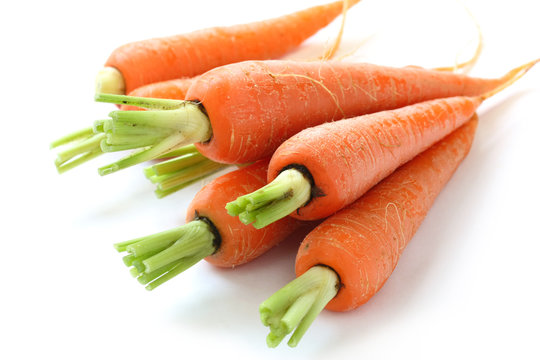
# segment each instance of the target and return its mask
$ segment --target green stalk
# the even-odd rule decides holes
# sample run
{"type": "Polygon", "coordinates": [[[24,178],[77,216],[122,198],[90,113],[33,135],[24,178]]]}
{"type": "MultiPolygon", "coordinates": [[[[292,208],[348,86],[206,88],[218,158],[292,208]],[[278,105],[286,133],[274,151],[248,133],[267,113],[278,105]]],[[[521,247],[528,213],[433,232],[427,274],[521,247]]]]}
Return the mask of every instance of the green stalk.
{"type": "MultiPolygon", "coordinates": [[[[94,131],[106,134],[101,146],[102,151],[107,152],[138,148],[137,152],[106,166],[99,168],[99,174],[104,175],[153,159],[161,158],[185,145],[208,140],[212,134],[209,120],[199,103],[194,102],[170,100],[174,103],[168,106],[174,110],[140,111],[114,111],[110,113],[110,119],[99,121],[94,125],[94,131]]],[[[164,99],[154,99],[130,97],[116,95],[104,94],[98,98],[103,101],[108,100],[115,102],[123,98],[122,103],[139,106],[150,104],[155,107],[167,108],[163,103],[164,99]]]]}
{"type": "Polygon", "coordinates": [[[65,147],[65,148],[57,153],[57,157],[55,161],[55,165],[59,173],[62,173],[92,159],[102,154],[100,146],[101,142],[106,136],[103,134],[94,134],[93,129],[90,127],[76,131],[61,138],[51,143],[50,148],[65,147]]]}
{"type": "Polygon", "coordinates": [[[219,244],[215,231],[207,221],[201,220],[194,220],[186,224],[163,232],[119,243],[114,245],[117,251],[128,253],[123,260],[126,266],[134,266],[130,270],[131,274],[136,277],[141,284],[146,285],[147,290],[152,290],[195,264],[201,260],[217,251],[219,244]]]}
{"type": "Polygon", "coordinates": [[[330,300],[336,296],[339,288],[339,278],[333,270],[324,266],[314,266],[302,275],[283,287],[262,303],[259,308],[262,324],[270,328],[270,333],[267,338],[267,346],[275,347],[290,333],[295,330],[288,342],[288,346],[295,347],[299,342],[317,316],[324,308],[330,300]]]}
{"type": "Polygon", "coordinates": [[[169,110],[176,109],[180,108],[185,101],[183,100],[164,99],[152,98],[137,97],[111,93],[96,93],[94,100],[97,102],[111,103],[121,105],[130,105],[148,109],[165,110],[169,110]]]}
{"type": "Polygon", "coordinates": [[[280,173],[272,182],[250,194],[238,197],[235,201],[229,202],[226,206],[228,213],[232,216],[239,216],[239,219],[246,225],[252,223],[255,228],[259,229],[268,225],[288,215],[299,208],[303,206],[309,201],[311,194],[311,183],[299,170],[292,168],[280,173]]]}
{"type": "Polygon", "coordinates": [[[195,149],[193,153],[189,153],[148,167],[144,170],[145,175],[152,183],[156,184],[156,197],[161,198],[177,191],[226,167],[230,165],[213,162],[206,158],[195,149]]]}
{"type": "Polygon", "coordinates": [[[99,155],[103,152],[112,152],[126,150],[138,150],[137,152],[99,169],[101,175],[109,174],[124,168],[146,161],[165,157],[186,145],[196,142],[204,142],[211,138],[212,132],[209,120],[200,102],[134,97],[111,94],[96,94],[97,101],[131,105],[145,108],[160,109],[151,111],[114,111],[110,113],[110,119],[96,121],[93,127],[74,132],[55,141],[51,144],[51,148],[71,144],[71,146],[58,153],[58,158],[55,163],[59,172],[63,172],[99,155]]]}

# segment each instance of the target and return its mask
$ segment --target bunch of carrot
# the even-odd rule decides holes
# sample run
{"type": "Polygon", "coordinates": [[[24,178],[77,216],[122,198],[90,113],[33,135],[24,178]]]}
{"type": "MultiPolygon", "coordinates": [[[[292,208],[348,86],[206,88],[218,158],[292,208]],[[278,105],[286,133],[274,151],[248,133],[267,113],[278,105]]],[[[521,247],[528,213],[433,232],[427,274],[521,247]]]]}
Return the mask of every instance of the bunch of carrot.
{"type": "Polygon", "coordinates": [[[453,73],[412,67],[398,68],[330,61],[236,61],[279,57],[359,1],[350,0],[316,7],[282,18],[244,26],[206,30],[165,39],[156,39],[124,46],[113,53],[98,78],[98,100],[122,105],[122,110],[112,112],[109,119],[97,121],[94,126],[64,137],[52,146],[76,143],[58,155],[57,166],[62,172],[106,151],[137,150],[131,155],[99,170],[106,175],[146,160],[175,157],[146,169],[145,174],[158,185],[158,196],[164,196],[229,164],[255,163],[217,178],[198,193],[187,211],[187,224],[164,232],[116,244],[133,276],[151,290],[204,259],[218,266],[236,266],[252,260],[283,240],[306,221],[324,221],[308,235],[299,248],[296,263],[297,278],[260,305],[261,319],[271,330],[266,342],[273,347],[295,329],[289,344],[294,347],[323,308],[339,311],[351,310],[368,301],[390,276],[402,252],[424,218],[434,200],[469,151],[476,128],[476,111],[483,101],[521,78],[538,60],[524,64],[495,79],[481,79],[453,73]],[[243,44],[237,51],[224,54],[211,52],[239,42],[243,44]],[[194,63],[193,53],[213,54],[194,63]]]}

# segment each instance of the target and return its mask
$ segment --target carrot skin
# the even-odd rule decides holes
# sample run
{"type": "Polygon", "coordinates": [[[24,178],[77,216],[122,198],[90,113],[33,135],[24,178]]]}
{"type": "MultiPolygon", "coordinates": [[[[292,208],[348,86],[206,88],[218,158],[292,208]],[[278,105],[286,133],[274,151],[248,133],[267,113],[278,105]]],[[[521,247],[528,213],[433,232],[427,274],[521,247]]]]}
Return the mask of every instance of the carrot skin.
{"type": "Polygon", "coordinates": [[[248,262],[259,256],[283,240],[301,226],[302,222],[289,217],[280,220],[260,230],[246,226],[239,221],[237,217],[230,217],[225,210],[225,204],[247,191],[252,191],[266,184],[266,176],[268,164],[268,159],[259,161],[251,165],[229,173],[217,178],[198,192],[189,206],[186,217],[186,223],[198,217],[206,217],[211,221],[219,233],[221,240],[220,247],[216,253],[204,259],[214,265],[222,267],[231,267],[248,262]]]}
{"type": "Polygon", "coordinates": [[[291,164],[303,165],[310,173],[314,181],[314,195],[309,203],[290,215],[296,218],[306,220],[320,219],[330,215],[356,200],[369,189],[400,166],[450,133],[470,119],[482,101],[477,97],[454,97],[445,99],[437,99],[401,108],[325,124],[302,131],[283,143],[274,154],[269,165],[268,182],[272,181],[285,167],[291,164]]]}
{"type": "MultiPolygon", "coordinates": [[[[227,27],[216,27],[164,38],[157,38],[126,44],[116,49],[107,60],[106,65],[118,69],[124,77],[127,93],[138,87],[151,83],[184,77],[193,77],[221,65],[252,59],[266,59],[277,58],[287,53],[328,24],[341,14],[343,6],[342,0],[331,3],[313,7],[280,17],[258,22],[227,27]]],[[[360,0],[349,1],[350,7],[360,0]]]]}
{"type": "MultiPolygon", "coordinates": [[[[135,89],[128,94],[130,96],[154,98],[184,100],[188,90],[197,77],[185,78],[169,80],[145,85],[135,89]]],[[[120,110],[142,110],[139,107],[126,105],[120,106],[120,110]]]]}
{"type": "Polygon", "coordinates": [[[393,109],[431,99],[461,95],[476,96],[496,87],[501,83],[501,79],[479,79],[457,74],[414,68],[395,68],[364,64],[355,64],[339,62],[250,61],[216,68],[202,75],[189,89],[185,99],[201,101],[209,117],[214,135],[208,142],[195,144],[199,151],[212,160],[225,163],[243,163],[271,155],[282,142],[302,130],[322,123],[384,110],[393,109]]]}
{"type": "Polygon", "coordinates": [[[400,255],[409,241],[417,230],[439,193],[468,153],[472,143],[477,124],[475,117],[453,133],[400,168],[354,203],[326,220],[308,235],[301,244],[296,259],[296,272],[298,277],[313,266],[322,264],[330,267],[338,273],[342,285],[337,295],[328,304],[326,308],[335,311],[347,311],[355,308],[366,302],[381,288],[396,266],[400,255]]]}

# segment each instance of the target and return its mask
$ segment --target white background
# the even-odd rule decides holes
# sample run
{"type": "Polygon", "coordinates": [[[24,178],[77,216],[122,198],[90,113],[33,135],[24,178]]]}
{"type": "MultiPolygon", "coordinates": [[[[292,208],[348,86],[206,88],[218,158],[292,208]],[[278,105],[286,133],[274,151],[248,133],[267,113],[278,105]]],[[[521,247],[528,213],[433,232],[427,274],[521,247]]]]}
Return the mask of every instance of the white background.
{"type": "MultiPolygon", "coordinates": [[[[441,195],[403,255],[392,277],[378,294],[364,306],[349,313],[322,313],[295,350],[283,344],[275,350],[265,346],[266,329],[258,322],[258,304],[294,277],[293,264],[298,239],[283,244],[254,262],[231,270],[219,270],[203,262],[151,293],[131,278],[111,244],[182,224],[185,209],[200,184],[158,201],[138,167],[102,178],[96,173],[96,167],[118,158],[118,154],[107,155],[61,176],[53,169],[54,154],[47,145],[56,138],[106,116],[113,106],[93,103],[93,77],[113,49],[121,43],[213,26],[247,22],[288,13],[324,0],[132,1],[24,1],[4,3],[0,17],[2,48],[0,73],[2,107],[1,266],[3,274],[0,301],[0,357],[6,359],[54,358],[59,359],[119,358],[124,359],[235,358],[353,358],[364,359],[539,358],[540,314],[538,204],[540,200],[539,174],[540,96],[540,68],[534,69],[510,89],[482,104],[476,141],[470,154],[441,195]]],[[[467,59],[475,45],[476,29],[458,1],[364,0],[350,11],[342,55],[357,51],[347,59],[399,66],[414,64],[426,67],[452,65],[457,55],[467,59]]],[[[520,64],[540,56],[537,1],[470,1],[465,1],[485,33],[485,49],[471,75],[495,77],[520,64]]],[[[337,21],[288,58],[312,58],[320,54],[339,27],[337,21]]]]}

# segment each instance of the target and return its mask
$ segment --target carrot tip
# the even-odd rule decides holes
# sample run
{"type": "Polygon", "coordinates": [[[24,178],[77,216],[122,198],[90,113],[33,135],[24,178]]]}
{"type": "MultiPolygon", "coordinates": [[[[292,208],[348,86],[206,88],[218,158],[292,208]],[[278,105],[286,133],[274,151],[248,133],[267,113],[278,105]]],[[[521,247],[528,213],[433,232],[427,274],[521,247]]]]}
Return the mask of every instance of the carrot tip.
{"type": "Polygon", "coordinates": [[[330,300],[336,296],[339,283],[338,275],[330,268],[323,266],[314,266],[302,275],[283,287],[262,303],[259,308],[262,324],[270,328],[270,332],[267,338],[267,346],[275,347],[290,333],[295,330],[288,343],[292,347],[297,345],[311,324],[330,300]]]}
{"type": "Polygon", "coordinates": [[[195,264],[216,251],[215,236],[207,222],[202,220],[195,220],[187,224],[156,234],[118,243],[114,245],[117,251],[129,253],[123,259],[124,264],[130,268],[130,274],[136,278],[138,282],[146,286],[146,290],[152,290],[195,264]]]}
{"type": "Polygon", "coordinates": [[[258,190],[249,194],[240,197],[225,206],[230,216],[239,216],[239,220],[246,225],[251,224],[258,229],[262,228],[288,215],[308,202],[311,195],[311,183],[301,172],[295,169],[288,169],[284,171],[270,183],[258,190]]]}

